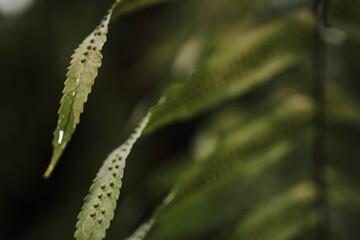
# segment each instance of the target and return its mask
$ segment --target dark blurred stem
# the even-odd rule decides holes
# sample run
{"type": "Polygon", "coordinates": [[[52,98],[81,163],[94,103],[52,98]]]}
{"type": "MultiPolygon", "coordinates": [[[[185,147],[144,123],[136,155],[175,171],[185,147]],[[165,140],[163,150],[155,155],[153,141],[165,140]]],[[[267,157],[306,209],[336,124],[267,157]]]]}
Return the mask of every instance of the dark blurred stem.
{"type": "Polygon", "coordinates": [[[321,37],[321,32],[326,24],[326,17],[328,0],[314,0],[313,7],[313,12],[317,22],[316,27],[315,41],[313,53],[313,60],[312,64],[313,70],[313,97],[316,103],[317,108],[317,112],[315,116],[314,123],[315,130],[313,146],[314,179],[319,191],[318,194],[317,204],[320,214],[318,232],[318,240],[324,240],[329,239],[329,218],[327,194],[327,187],[325,177],[325,172],[327,163],[325,153],[326,116],[325,109],[325,81],[326,47],[321,37]]]}

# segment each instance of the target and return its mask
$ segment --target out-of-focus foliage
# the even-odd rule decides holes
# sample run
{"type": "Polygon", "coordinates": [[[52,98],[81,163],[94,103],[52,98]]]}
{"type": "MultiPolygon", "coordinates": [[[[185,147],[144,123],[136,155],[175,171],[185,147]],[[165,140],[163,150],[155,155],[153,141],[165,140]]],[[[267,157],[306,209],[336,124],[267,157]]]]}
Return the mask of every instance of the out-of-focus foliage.
{"type": "MultiPolygon", "coordinates": [[[[76,218],[92,179],[98,173],[80,214],[75,236],[79,239],[103,239],[106,231],[106,239],[218,239],[320,239],[324,232],[332,239],[356,239],[360,222],[360,166],[358,162],[360,138],[359,71],[360,31],[358,25],[360,2],[355,0],[332,0],[327,9],[328,24],[318,29],[311,8],[315,1],[303,0],[255,0],[180,0],[176,1],[148,0],[119,1],[114,10],[107,42],[102,51],[102,65],[81,121],[54,175],[48,180],[42,180],[41,175],[51,154],[51,131],[56,121],[56,109],[70,56],[77,45],[90,33],[113,1],[51,1],[38,0],[21,16],[0,16],[0,31],[1,77],[3,89],[3,119],[2,130],[4,153],[2,167],[0,211],[3,215],[0,233],[0,239],[72,239],[76,218]],[[325,69],[325,106],[318,103],[313,91],[314,72],[323,70],[315,64],[317,29],[326,48],[325,69]],[[319,167],[313,153],[318,126],[314,122],[322,110],[326,110],[324,145],[325,164],[319,167]],[[150,110],[149,115],[134,135],[129,135],[139,121],[150,110]],[[104,156],[127,139],[112,155],[101,166],[104,156]],[[315,176],[321,169],[325,185],[320,185],[315,176]],[[146,134],[132,147],[144,128],[146,134]],[[142,11],[133,11],[142,6],[142,11]]],[[[74,72],[83,71],[76,66],[74,72]]],[[[60,136],[55,134],[56,144],[60,136]]],[[[80,67],[82,58],[77,58],[80,67]]]]}

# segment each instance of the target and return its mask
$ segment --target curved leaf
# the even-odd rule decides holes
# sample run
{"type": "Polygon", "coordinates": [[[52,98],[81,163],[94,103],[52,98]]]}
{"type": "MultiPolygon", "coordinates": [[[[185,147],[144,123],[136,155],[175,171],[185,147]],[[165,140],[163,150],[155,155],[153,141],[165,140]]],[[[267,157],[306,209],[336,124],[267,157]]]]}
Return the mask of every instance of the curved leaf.
{"type": "Polygon", "coordinates": [[[87,101],[88,95],[91,91],[91,88],[98,73],[98,69],[101,65],[101,61],[102,57],[101,50],[106,40],[106,36],[108,29],[108,25],[111,14],[111,10],[104,18],[99,25],[78,47],[73,55],[68,69],[67,78],[63,92],[63,96],[60,102],[61,104],[59,111],[58,110],[59,117],[57,126],[54,132],[54,137],[52,142],[53,148],[53,154],[49,166],[44,175],[45,177],[49,177],[57,162],[75,130],[76,126],[80,120],[80,115],[83,111],[84,103],[87,101]]]}
{"type": "Polygon", "coordinates": [[[81,211],[78,216],[79,220],[76,225],[77,230],[74,235],[75,238],[81,240],[93,240],[102,239],[105,237],[106,229],[110,227],[110,222],[113,218],[117,200],[119,197],[126,160],[126,159],[130,152],[133,145],[141,135],[150,118],[150,114],[148,114],[140,123],[133,133],[126,142],[116,149],[107,157],[99,171],[89,191],[89,194],[86,196],[84,204],[81,211]]]}
{"type": "Polygon", "coordinates": [[[55,129],[52,143],[53,147],[53,153],[48,167],[44,175],[45,178],[49,177],[62,154],[67,144],[70,140],[80,119],[80,115],[83,111],[85,102],[87,101],[88,95],[91,91],[92,86],[100,68],[102,56],[101,51],[103,46],[106,41],[106,35],[108,31],[108,26],[113,14],[113,10],[116,9],[118,16],[126,13],[118,10],[121,9],[127,9],[128,5],[133,10],[155,3],[157,1],[141,0],[116,0],[94,31],[79,45],[72,57],[68,71],[62,98],[60,102],[61,104],[60,108],[58,112],[59,117],[56,129],[55,129]]]}

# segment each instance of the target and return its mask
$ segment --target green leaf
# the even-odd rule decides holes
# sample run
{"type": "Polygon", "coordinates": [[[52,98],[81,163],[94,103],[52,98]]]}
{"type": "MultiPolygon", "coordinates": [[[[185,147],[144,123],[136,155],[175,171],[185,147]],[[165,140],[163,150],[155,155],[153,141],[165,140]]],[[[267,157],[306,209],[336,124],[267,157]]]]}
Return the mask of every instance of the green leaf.
{"type": "Polygon", "coordinates": [[[87,101],[88,95],[91,91],[91,88],[98,73],[98,69],[101,65],[102,54],[101,53],[102,48],[106,40],[106,35],[108,31],[108,25],[111,14],[111,10],[104,18],[99,25],[78,47],[73,55],[68,69],[67,78],[63,92],[63,96],[60,102],[61,104],[59,111],[58,110],[59,117],[57,126],[54,132],[54,137],[52,142],[53,148],[53,154],[49,166],[44,175],[45,177],[49,177],[53,170],[57,162],[75,130],[76,126],[80,120],[80,114],[83,112],[84,104],[87,101]]]}
{"type": "Polygon", "coordinates": [[[85,102],[86,102],[94,81],[98,74],[99,67],[100,69],[102,56],[101,51],[106,40],[106,36],[108,31],[108,26],[113,14],[115,8],[118,16],[124,13],[126,13],[120,9],[126,9],[129,7],[133,10],[150,5],[151,3],[155,3],[157,1],[139,0],[127,0],[125,1],[117,0],[111,7],[100,23],[95,29],[78,47],[72,57],[68,71],[62,98],[60,102],[61,106],[58,112],[59,117],[56,129],[55,129],[52,143],[53,147],[53,153],[48,167],[44,175],[45,179],[49,177],[62,154],[67,144],[70,140],[80,119],[80,115],[83,111],[85,102]]]}
{"type": "Polygon", "coordinates": [[[106,233],[106,229],[110,227],[110,221],[113,219],[117,201],[119,197],[122,184],[122,179],[126,162],[126,159],[130,152],[133,145],[141,135],[149,120],[151,114],[148,114],[141,122],[127,141],[116,149],[107,157],[99,171],[89,191],[89,194],[86,196],[84,204],[81,211],[78,216],[78,221],[76,225],[77,230],[74,235],[75,238],[79,240],[94,240],[103,239],[106,233]]]}
{"type": "Polygon", "coordinates": [[[243,129],[234,132],[230,135],[223,139],[223,146],[208,160],[200,164],[185,176],[177,188],[176,192],[176,196],[166,208],[169,208],[177,204],[198,192],[202,191],[212,184],[223,180],[229,178],[240,170],[246,174],[251,174],[264,166],[266,161],[256,160],[261,156],[269,154],[267,158],[272,159],[272,150],[276,156],[277,151],[273,149],[276,144],[285,143],[291,143],[300,136],[306,133],[311,125],[313,116],[315,109],[313,103],[307,98],[303,96],[294,96],[289,99],[271,115],[257,120],[251,123],[243,129]],[[244,169],[248,164],[251,167],[244,169]]]}
{"type": "Polygon", "coordinates": [[[220,47],[206,63],[206,64],[195,73],[189,81],[172,86],[163,97],[161,102],[152,109],[152,118],[148,126],[145,130],[146,133],[151,132],[163,126],[172,122],[192,117],[221,103],[229,99],[245,93],[251,89],[270,80],[275,76],[300,62],[304,59],[305,54],[310,48],[312,40],[313,28],[313,22],[308,13],[302,11],[293,16],[257,28],[235,40],[230,44],[220,47]]]}
{"type": "Polygon", "coordinates": [[[223,144],[218,151],[206,160],[197,165],[179,181],[179,182],[170,192],[163,202],[155,211],[152,218],[139,227],[129,239],[134,240],[139,240],[144,238],[158,218],[162,217],[170,211],[176,206],[190,199],[211,186],[222,182],[239,174],[245,177],[250,177],[272,164],[277,160],[283,158],[293,147],[299,136],[307,132],[309,128],[315,110],[311,100],[303,96],[295,96],[290,98],[272,114],[254,121],[247,126],[230,134],[223,139],[223,144]]]}

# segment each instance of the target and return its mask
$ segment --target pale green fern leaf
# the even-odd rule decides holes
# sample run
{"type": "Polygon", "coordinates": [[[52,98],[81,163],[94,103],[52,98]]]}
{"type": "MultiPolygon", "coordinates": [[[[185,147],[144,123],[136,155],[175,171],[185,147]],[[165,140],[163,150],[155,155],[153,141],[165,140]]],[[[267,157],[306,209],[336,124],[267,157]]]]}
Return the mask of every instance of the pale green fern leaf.
{"type": "Polygon", "coordinates": [[[91,91],[91,88],[98,73],[98,69],[101,65],[101,61],[102,57],[101,50],[106,40],[106,36],[108,28],[109,19],[111,15],[111,10],[104,18],[99,25],[78,47],[73,55],[68,69],[67,78],[63,92],[63,96],[60,102],[61,104],[59,111],[58,110],[59,117],[57,126],[54,132],[54,137],[52,142],[53,148],[53,153],[49,167],[45,173],[45,177],[49,177],[52,171],[75,130],[76,125],[80,122],[80,115],[83,111],[84,103],[87,101],[88,95],[91,91]]]}
{"type": "Polygon", "coordinates": [[[133,133],[126,142],[116,149],[107,157],[99,171],[89,191],[89,194],[86,196],[84,204],[81,211],[78,216],[78,221],[76,225],[77,230],[74,235],[77,240],[97,240],[105,238],[106,229],[110,227],[110,222],[113,218],[117,200],[119,197],[126,160],[126,159],[130,152],[133,145],[141,135],[149,120],[151,114],[148,114],[140,123],[133,133]]]}
{"type": "MultiPolygon", "coordinates": [[[[140,0],[124,0],[126,1],[117,0],[112,6],[96,28],[78,47],[72,57],[68,71],[62,98],[60,102],[61,106],[58,112],[59,116],[57,127],[55,129],[52,143],[53,147],[53,153],[48,167],[43,177],[49,177],[62,154],[67,144],[70,140],[80,119],[80,115],[83,111],[85,102],[86,102],[94,81],[98,74],[98,69],[100,68],[102,56],[101,51],[106,40],[106,36],[108,31],[108,26],[113,14],[113,10],[127,8],[129,5],[133,11],[134,10],[149,5],[156,1],[140,0]]],[[[122,12],[117,14],[122,15],[122,12]]]]}

